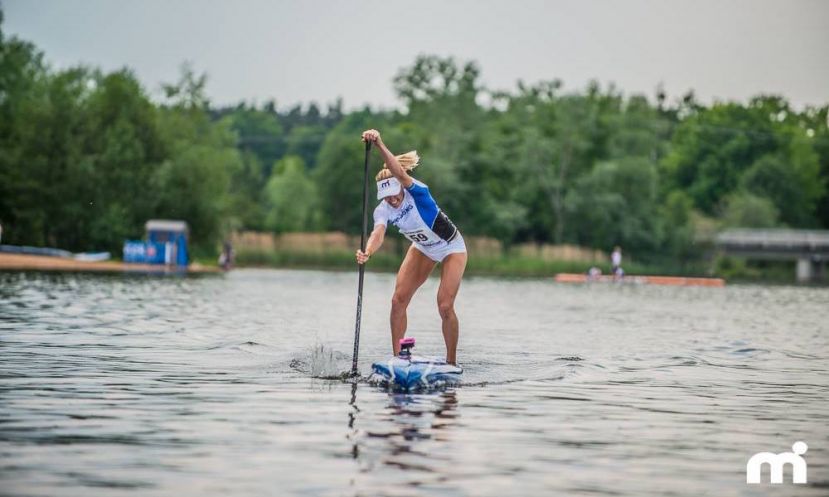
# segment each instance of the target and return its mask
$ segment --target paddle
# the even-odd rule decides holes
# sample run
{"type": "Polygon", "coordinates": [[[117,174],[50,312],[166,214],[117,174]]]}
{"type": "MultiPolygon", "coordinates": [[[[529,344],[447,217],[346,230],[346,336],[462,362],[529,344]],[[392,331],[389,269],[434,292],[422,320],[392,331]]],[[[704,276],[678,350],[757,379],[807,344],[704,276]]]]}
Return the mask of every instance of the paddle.
{"type": "MultiPolygon", "coordinates": [[[[358,264],[359,277],[355,329],[353,355],[351,375],[358,376],[358,363],[359,341],[361,320],[362,298],[365,264],[358,264]]],[[[369,179],[369,158],[371,146],[371,142],[366,140],[365,147],[364,176],[363,189],[363,211],[362,209],[363,218],[360,250],[364,252],[366,248],[366,243],[368,223],[368,201],[369,179]]]]}

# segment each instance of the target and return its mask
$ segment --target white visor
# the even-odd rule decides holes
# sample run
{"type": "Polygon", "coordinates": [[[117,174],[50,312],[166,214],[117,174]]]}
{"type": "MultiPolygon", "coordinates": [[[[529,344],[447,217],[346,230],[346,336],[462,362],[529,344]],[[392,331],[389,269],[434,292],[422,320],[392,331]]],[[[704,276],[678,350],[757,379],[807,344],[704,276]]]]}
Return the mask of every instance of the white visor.
{"type": "Polygon", "coordinates": [[[381,180],[377,182],[377,190],[378,188],[377,198],[378,200],[382,199],[386,197],[393,196],[399,194],[402,188],[400,183],[397,179],[392,177],[387,179],[381,180]]]}

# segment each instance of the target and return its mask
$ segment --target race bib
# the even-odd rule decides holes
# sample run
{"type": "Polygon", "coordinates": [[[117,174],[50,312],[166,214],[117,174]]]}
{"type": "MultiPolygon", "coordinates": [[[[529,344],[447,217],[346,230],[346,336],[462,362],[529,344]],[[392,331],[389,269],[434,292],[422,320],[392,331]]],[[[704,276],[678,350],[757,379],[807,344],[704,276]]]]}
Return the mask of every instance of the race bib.
{"type": "Polygon", "coordinates": [[[424,230],[416,230],[412,231],[400,232],[408,239],[417,244],[424,246],[432,246],[438,244],[443,240],[430,231],[424,230]]]}

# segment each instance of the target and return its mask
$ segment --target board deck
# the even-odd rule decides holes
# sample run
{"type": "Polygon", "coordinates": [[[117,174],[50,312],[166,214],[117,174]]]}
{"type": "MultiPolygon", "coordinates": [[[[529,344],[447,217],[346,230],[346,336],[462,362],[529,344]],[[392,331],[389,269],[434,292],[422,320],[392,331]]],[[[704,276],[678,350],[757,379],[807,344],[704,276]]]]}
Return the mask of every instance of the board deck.
{"type": "Polygon", "coordinates": [[[460,382],[463,369],[457,366],[449,364],[440,359],[411,355],[406,357],[402,356],[393,356],[386,360],[373,363],[372,368],[373,372],[392,387],[402,390],[409,391],[435,388],[447,385],[456,385],[460,382]]]}

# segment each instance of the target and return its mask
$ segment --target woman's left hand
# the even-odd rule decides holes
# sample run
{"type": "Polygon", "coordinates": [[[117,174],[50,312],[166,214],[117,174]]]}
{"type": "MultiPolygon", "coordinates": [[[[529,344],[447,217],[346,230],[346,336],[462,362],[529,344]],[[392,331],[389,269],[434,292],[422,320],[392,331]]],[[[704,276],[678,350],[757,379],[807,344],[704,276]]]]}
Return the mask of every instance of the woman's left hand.
{"type": "Polygon", "coordinates": [[[380,132],[374,129],[370,129],[362,132],[362,141],[367,142],[375,143],[379,143],[382,141],[380,136],[380,132]]]}

